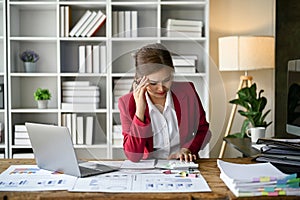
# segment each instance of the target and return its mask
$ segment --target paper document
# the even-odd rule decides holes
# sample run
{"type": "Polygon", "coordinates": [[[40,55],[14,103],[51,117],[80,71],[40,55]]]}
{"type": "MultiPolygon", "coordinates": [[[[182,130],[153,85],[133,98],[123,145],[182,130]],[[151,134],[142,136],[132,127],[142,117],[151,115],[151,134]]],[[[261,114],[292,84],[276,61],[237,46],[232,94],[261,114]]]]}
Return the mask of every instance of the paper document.
{"type": "Polygon", "coordinates": [[[217,162],[219,168],[221,172],[220,177],[227,186],[237,197],[242,196],[267,196],[296,195],[300,195],[300,189],[299,185],[300,179],[297,178],[297,174],[285,174],[280,171],[270,163],[244,164],[240,164],[225,162],[219,159],[217,162]]]}
{"type": "Polygon", "coordinates": [[[120,192],[124,192],[128,193],[135,192],[157,192],[155,193],[164,192],[210,192],[211,190],[208,185],[204,178],[200,175],[196,178],[182,177],[178,177],[177,174],[125,174],[121,172],[112,172],[114,173],[104,174],[89,178],[81,178],[77,179],[76,183],[70,191],[79,192],[113,192],[111,193],[120,192]]]}
{"type": "Polygon", "coordinates": [[[72,176],[57,173],[46,170],[40,169],[35,165],[11,165],[9,168],[0,174],[0,191],[36,191],[59,190],[67,190],[71,188],[74,184],[77,178],[72,176]]]}
{"type": "Polygon", "coordinates": [[[125,160],[121,166],[121,169],[152,169],[156,168],[161,169],[175,169],[181,170],[179,169],[186,170],[193,168],[198,168],[198,164],[193,162],[186,162],[178,160],[164,160],[160,159],[156,160],[154,159],[151,159],[147,160],[141,160],[138,162],[133,162],[129,160],[125,160]]]}

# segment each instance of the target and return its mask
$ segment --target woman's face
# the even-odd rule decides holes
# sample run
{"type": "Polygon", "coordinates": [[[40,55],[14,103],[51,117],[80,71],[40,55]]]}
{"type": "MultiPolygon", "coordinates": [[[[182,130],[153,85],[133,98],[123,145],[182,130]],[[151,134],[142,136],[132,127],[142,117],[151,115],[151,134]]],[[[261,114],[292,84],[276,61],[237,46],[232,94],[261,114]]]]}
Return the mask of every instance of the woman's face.
{"type": "Polygon", "coordinates": [[[173,74],[172,69],[168,67],[164,67],[158,71],[151,74],[147,75],[147,77],[149,80],[149,86],[147,87],[147,91],[149,95],[153,98],[165,98],[167,93],[169,90],[172,84],[173,78],[173,74]]]}

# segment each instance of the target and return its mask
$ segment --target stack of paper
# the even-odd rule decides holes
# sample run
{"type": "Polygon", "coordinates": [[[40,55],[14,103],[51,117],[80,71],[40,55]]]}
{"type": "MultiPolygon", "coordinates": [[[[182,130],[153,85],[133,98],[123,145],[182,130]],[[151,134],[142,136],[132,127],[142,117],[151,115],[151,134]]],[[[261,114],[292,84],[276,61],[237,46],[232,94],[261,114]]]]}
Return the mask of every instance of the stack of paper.
{"type": "Polygon", "coordinates": [[[173,19],[172,19],[168,19],[166,23],[166,36],[169,37],[180,37],[184,36],[195,37],[201,37],[202,35],[203,23],[202,21],[194,20],[173,19]]]}
{"type": "Polygon", "coordinates": [[[172,59],[175,70],[175,73],[194,73],[196,72],[197,58],[198,60],[197,55],[180,55],[182,56],[176,55],[172,55],[172,59]]]}
{"type": "Polygon", "coordinates": [[[296,174],[285,174],[280,171],[270,163],[246,164],[238,164],[226,162],[219,160],[217,162],[219,168],[221,172],[220,177],[231,191],[238,197],[243,196],[268,196],[291,195],[300,195],[299,181],[300,181],[296,174]]]}

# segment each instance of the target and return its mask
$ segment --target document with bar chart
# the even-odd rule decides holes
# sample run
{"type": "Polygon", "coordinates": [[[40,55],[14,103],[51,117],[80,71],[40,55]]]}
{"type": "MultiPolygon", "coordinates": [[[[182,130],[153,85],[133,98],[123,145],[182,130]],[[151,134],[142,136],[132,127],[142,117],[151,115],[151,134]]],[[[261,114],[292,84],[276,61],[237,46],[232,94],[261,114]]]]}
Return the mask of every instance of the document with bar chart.
{"type": "Polygon", "coordinates": [[[35,191],[58,190],[67,190],[71,188],[74,184],[76,180],[76,177],[71,176],[50,171],[41,169],[34,165],[12,165],[0,174],[0,191],[35,191]]]}

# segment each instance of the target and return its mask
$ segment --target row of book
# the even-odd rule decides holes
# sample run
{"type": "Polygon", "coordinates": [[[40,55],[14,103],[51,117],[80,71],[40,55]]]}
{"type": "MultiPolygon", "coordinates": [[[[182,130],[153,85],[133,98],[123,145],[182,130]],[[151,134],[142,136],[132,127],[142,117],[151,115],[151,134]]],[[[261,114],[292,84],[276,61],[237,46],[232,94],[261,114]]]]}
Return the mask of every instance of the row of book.
{"type": "Polygon", "coordinates": [[[120,97],[130,92],[131,86],[132,88],[133,78],[122,78],[120,79],[114,79],[113,97],[114,101],[114,108],[117,109],[118,107],[118,101],[120,97]]]}
{"type": "Polygon", "coordinates": [[[31,146],[31,144],[27,130],[26,126],[25,125],[17,124],[19,125],[14,125],[14,145],[21,146],[31,146]]]}
{"type": "Polygon", "coordinates": [[[112,32],[113,36],[118,37],[137,37],[138,35],[138,12],[136,11],[113,11],[112,14],[112,32]]]}
{"type": "Polygon", "coordinates": [[[68,127],[69,131],[70,132],[73,144],[84,145],[82,144],[91,145],[93,144],[93,138],[94,120],[94,116],[83,116],[76,113],[66,113],[62,114],[62,126],[64,126],[68,127]]]}
{"type": "Polygon", "coordinates": [[[60,36],[63,37],[90,37],[94,35],[104,24],[106,20],[106,15],[100,10],[96,11],[86,10],[82,16],[79,19],[71,29],[70,28],[72,20],[71,13],[71,7],[69,6],[60,6],[60,36]]]}
{"type": "Polygon", "coordinates": [[[121,125],[113,125],[112,130],[112,144],[117,147],[123,147],[123,140],[122,129],[121,125]]]}
{"type": "Polygon", "coordinates": [[[264,196],[273,196],[300,195],[300,189],[299,185],[300,179],[298,178],[296,173],[290,174],[286,174],[282,172],[270,163],[241,164],[226,162],[218,159],[217,164],[220,170],[220,177],[227,186],[233,193],[237,197],[264,196]]]}
{"type": "Polygon", "coordinates": [[[172,59],[175,70],[175,73],[196,73],[196,69],[197,63],[198,60],[197,55],[172,55],[172,59]]]}
{"type": "Polygon", "coordinates": [[[62,109],[77,110],[82,110],[95,109],[99,108],[100,98],[100,90],[99,86],[94,85],[89,81],[63,81],[62,84],[62,109]]]}
{"type": "Polygon", "coordinates": [[[193,20],[175,19],[167,19],[166,26],[166,36],[169,37],[181,37],[185,36],[192,37],[200,37],[202,36],[203,22],[200,20],[193,20]]]}
{"type": "Polygon", "coordinates": [[[81,73],[105,73],[106,71],[106,54],[107,56],[106,50],[106,46],[104,45],[80,45],[78,48],[79,55],[78,57],[79,67],[78,72],[81,73]]]}

